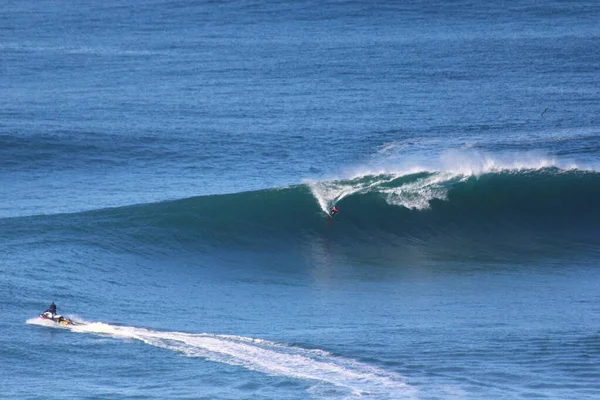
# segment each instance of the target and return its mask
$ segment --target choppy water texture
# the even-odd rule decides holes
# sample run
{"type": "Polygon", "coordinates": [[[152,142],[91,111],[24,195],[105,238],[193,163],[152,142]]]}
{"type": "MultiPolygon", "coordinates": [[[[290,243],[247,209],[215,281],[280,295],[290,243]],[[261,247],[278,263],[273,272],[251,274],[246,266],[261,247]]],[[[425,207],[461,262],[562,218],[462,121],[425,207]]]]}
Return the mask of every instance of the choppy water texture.
{"type": "Polygon", "coordinates": [[[3,314],[0,338],[0,397],[24,399],[356,399],[596,399],[600,397],[600,163],[600,52],[600,6],[594,2],[551,1],[510,3],[314,1],[279,3],[254,1],[208,2],[137,1],[128,3],[66,4],[19,1],[0,5],[0,309],[3,314]],[[53,300],[60,312],[86,324],[62,328],[36,317],[53,300]],[[326,213],[334,204],[341,211],[331,219],[326,213]]]}

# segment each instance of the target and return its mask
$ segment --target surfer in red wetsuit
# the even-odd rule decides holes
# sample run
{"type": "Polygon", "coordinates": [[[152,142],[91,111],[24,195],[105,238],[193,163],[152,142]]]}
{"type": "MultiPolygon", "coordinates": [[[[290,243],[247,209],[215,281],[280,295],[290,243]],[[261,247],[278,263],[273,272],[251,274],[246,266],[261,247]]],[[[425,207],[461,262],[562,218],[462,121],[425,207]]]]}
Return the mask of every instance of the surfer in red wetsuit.
{"type": "Polygon", "coordinates": [[[336,215],[335,214],[339,211],[337,207],[335,206],[333,206],[330,211],[330,216],[336,215]]]}

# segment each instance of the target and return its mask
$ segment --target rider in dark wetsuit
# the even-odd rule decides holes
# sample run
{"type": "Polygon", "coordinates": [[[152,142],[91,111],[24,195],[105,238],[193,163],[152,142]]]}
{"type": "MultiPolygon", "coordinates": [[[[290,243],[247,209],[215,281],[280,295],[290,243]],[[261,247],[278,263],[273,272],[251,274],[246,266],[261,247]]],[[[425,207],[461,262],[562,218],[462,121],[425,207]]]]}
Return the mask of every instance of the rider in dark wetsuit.
{"type": "Polygon", "coordinates": [[[333,206],[330,211],[330,216],[336,215],[335,214],[339,211],[337,207],[335,206],[333,206]]]}
{"type": "Polygon", "coordinates": [[[44,312],[48,312],[52,314],[53,317],[56,313],[56,305],[52,302],[48,309],[44,312]]]}

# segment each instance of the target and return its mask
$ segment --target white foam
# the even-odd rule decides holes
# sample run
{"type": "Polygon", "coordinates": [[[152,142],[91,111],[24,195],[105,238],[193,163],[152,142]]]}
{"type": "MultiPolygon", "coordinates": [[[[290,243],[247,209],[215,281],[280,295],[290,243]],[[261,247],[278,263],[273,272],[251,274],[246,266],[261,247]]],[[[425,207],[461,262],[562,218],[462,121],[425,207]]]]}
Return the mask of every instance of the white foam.
{"type": "MultiPolygon", "coordinates": [[[[458,150],[451,150],[442,154],[440,158],[441,165],[440,169],[457,175],[478,176],[488,173],[493,173],[511,171],[516,172],[526,170],[538,170],[551,167],[564,168],[564,164],[559,163],[557,159],[538,152],[512,153],[491,155],[483,152],[458,150]]],[[[572,168],[575,164],[569,163],[568,165],[572,168]]]]}
{"type": "Polygon", "coordinates": [[[411,209],[423,210],[429,208],[429,202],[434,199],[446,200],[447,196],[447,187],[443,184],[457,177],[453,174],[447,173],[439,173],[418,179],[413,182],[408,183],[399,187],[391,188],[381,188],[380,192],[385,194],[385,199],[388,204],[402,206],[411,209]]]}
{"type": "MultiPolygon", "coordinates": [[[[429,162],[429,166],[424,166],[423,162],[411,166],[407,160],[400,163],[367,167],[357,167],[347,173],[345,177],[328,180],[306,182],[322,210],[327,212],[332,205],[353,194],[370,192],[381,193],[388,204],[413,209],[421,210],[429,208],[429,202],[433,199],[446,200],[448,191],[453,183],[464,181],[470,178],[492,173],[504,173],[539,170],[552,167],[562,170],[581,169],[576,163],[567,161],[561,161],[538,152],[527,152],[493,155],[468,149],[446,151],[438,158],[429,162]],[[396,179],[426,172],[425,177],[416,177],[397,187],[389,187],[385,184],[396,179]]],[[[394,149],[394,143],[388,143],[379,152],[386,153],[394,149]]]]}
{"type": "MultiPolygon", "coordinates": [[[[153,346],[178,352],[188,357],[199,357],[216,362],[238,366],[267,374],[294,378],[313,382],[311,389],[323,385],[331,385],[350,397],[366,395],[392,399],[413,398],[416,392],[414,388],[407,384],[401,375],[350,359],[336,356],[322,350],[305,348],[265,340],[233,335],[195,334],[180,332],[165,332],[127,326],[118,326],[97,322],[88,322],[84,325],[63,327],[75,332],[100,335],[129,340],[138,340],[153,346]]],[[[26,321],[34,321],[38,325],[40,318],[26,321]]]]}
{"type": "Polygon", "coordinates": [[[308,187],[324,212],[328,213],[331,207],[346,197],[356,193],[365,193],[376,187],[394,180],[398,176],[382,175],[380,174],[372,176],[372,179],[363,181],[358,177],[352,180],[338,180],[313,182],[307,182],[308,187]]]}

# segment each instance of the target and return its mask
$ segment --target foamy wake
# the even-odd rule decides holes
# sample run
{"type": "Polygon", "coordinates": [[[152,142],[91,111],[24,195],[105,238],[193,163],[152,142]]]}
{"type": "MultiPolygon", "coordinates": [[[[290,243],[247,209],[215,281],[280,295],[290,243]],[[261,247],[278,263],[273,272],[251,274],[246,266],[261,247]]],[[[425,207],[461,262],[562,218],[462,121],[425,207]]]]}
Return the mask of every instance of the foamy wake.
{"type": "MultiPolygon", "coordinates": [[[[322,350],[315,350],[258,339],[233,335],[197,334],[178,332],[165,332],[126,326],[118,326],[97,322],[89,322],[84,325],[77,326],[61,327],[75,332],[109,336],[120,339],[137,340],[153,346],[177,352],[190,357],[199,357],[212,361],[237,366],[267,374],[305,380],[314,382],[310,390],[316,392],[321,385],[336,387],[339,392],[336,397],[359,397],[364,396],[387,399],[400,399],[413,398],[417,391],[405,382],[404,378],[397,374],[350,359],[339,357],[322,350]]],[[[26,321],[30,324],[58,327],[55,323],[36,318],[26,321]]]]}

